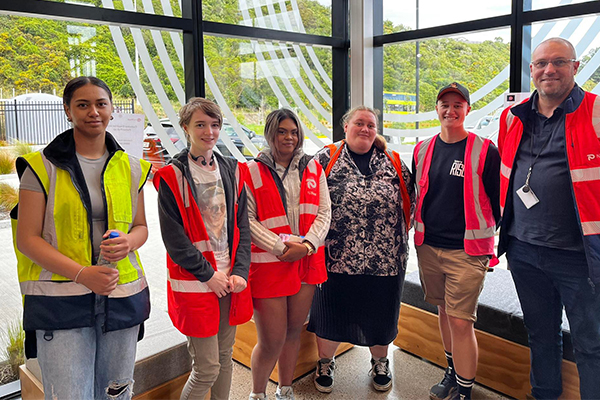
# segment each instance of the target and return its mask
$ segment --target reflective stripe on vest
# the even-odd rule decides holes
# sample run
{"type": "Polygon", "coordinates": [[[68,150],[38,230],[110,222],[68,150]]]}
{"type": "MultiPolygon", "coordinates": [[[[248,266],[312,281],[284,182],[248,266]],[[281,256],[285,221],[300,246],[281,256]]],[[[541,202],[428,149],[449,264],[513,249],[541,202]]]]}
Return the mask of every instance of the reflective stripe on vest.
{"type": "MultiPolygon", "coordinates": [[[[167,290],[168,309],[170,317],[174,325],[179,331],[188,336],[199,337],[210,337],[216,335],[219,329],[220,314],[218,298],[206,284],[200,281],[192,274],[174,262],[167,252],[168,283],[167,290]]],[[[202,217],[191,190],[181,170],[173,164],[163,168],[156,173],[153,182],[156,189],[160,188],[161,180],[168,186],[176,202],[186,236],[202,254],[216,271],[216,262],[210,244],[210,239],[206,230],[202,217]]],[[[231,303],[228,320],[230,325],[238,325],[246,322],[252,317],[252,307],[250,291],[248,286],[244,291],[237,293],[231,293],[231,303]]],[[[244,186],[245,175],[240,172],[244,165],[237,163],[235,177],[237,184],[233,194],[236,200],[234,208],[234,215],[227,217],[233,219],[234,229],[231,253],[231,263],[232,269],[236,259],[236,251],[240,241],[237,225],[237,200],[244,186]]]]}
{"type": "MultiPolygon", "coordinates": [[[[251,185],[250,189],[254,196],[257,207],[257,219],[264,227],[277,234],[284,233],[288,234],[292,233],[279,193],[267,167],[260,162],[250,161],[248,165],[251,185]],[[266,179],[270,179],[267,186],[272,188],[272,193],[266,193],[267,187],[266,179]],[[265,204],[268,197],[269,205],[265,204]],[[264,195],[257,195],[259,191],[264,195]]],[[[315,160],[311,159],[304,170],[301,185],[299,211],[299,234],[303,237],[308,231],[318,213],[319,205],[319,179],[322,168],[315,160]],[[308,195],[310,190],[313,195],[308,195]]],[[[253,245],[251,259],[252,263],[264,264],[269,263],[283,263],[275,256],[253,245]]],[[[322,245],[315,253],[324,252],[324,248],[322,245]]]]}
{"type": "Polygon", "coordinates": [[[171,290],[175,292],[190,293],[212,293],[212,291],[207,284],[200,281],[196,279],[190,280],[176,279],[171,277],[171,273],[170,270],[167,270],[167,279],[170,284],[171,290]]]}
{"type": "MultiPolygon", "coordinates": [[[[565,122],[565,135],[567,158],[570,173],[577,212],[584,236],[599,234],[596,221],[600,221],[600,204],[596,200],[600,187],[600,97],[586,91],[584,98],[581,104],[574,112],[567,114],[565,122]]],[[[513,114],[511,109],[506,109],[503,113],[503,119],[499,136],[499,140],[502,162],[501,169],[500,202],[502,213],[506,205],[507,194],[512,172],[515,157],[523,136],[523,122],[513,114]]]]}
{"type": "MultiPolygon", "coordinates": [[[[494,236],[496,227],[494,218],[491,209],[490,201],[485,192],[481,178],[490,141],[479,137],[472,133],[468,133],[464,159],[465,166],[464,185],[465,227],[464,240],[464,249],[466,253],[473,256],[488,255],[494,255],[494,236]]],[[[415,245],[423,245],[425,228],[422,218],[422,207],[429,188],[429,172],[436,140],[439,134],[418,144],[414,153],[418,191],[417,207],[415,217],[415,245]]]]}
{"type": "MultiPolygon", "coordinates": [[[[182,201],[187,213],[181,215],[184,223],[184,229],[189,238],[197,249],[201,252],[203,256],[211,265],[216,272],[217,265],[208,234],[199,209],[195,201],[189,201],[194,197],[188,182],[184,177],[182,171],[175,165],[171,166],[172,175],[170,180],[164,170],[163,177],[172,190],[173,186],[177,187],[179,196],[178,200],[182,201]],[[193,214],[196,218],[192,221],[189,217],[189,213],[193,214]],[[198,223],[194,228],[188,225],[193,222],[198,223]]],[[[189,280],[197,281],[196,277],[184,269],[176,268],[169,268],[171,279],[179,279],[181,278],[189,280]]],[[[198,291],[202,293],[205,291],[198,291]]]]}
{"type": "MultiPolygon", "coordinates": [[[[472,179],[464,180],[465,192],[465,207],[470,209],[466,214],[466,223],[465,240],[491,239],[491,247],[486,252],[490,250],[493,255],[493,239],[496,229],[496,224],[491,211],[491,204],[489,198],[485,192],[481,178],[485,166],[485,162],[490,142],[489,140],[484,140],[475,134],[469,134],[467,141],[467,146],[465,154],[465,158],[470,157],[470,163],[465,165],[465,176],[471,176],[472,179]],[[491,212],[484,214],[484,209],[491,212]]],[[[470,245],[477,246],[489,246],[490,242],[485,240],[479,243],[470,245]]],[[[484,251],[483,247],[482,249],[472,249],[479,252],[484,251]]]]}
{"type": "Polygon", "coordinates": [[[600,167],[596,167],[594,168],[571,170],[571,178],[573,183],[589,181],[600,180],[600,167]]]}
{"type": "MultiPolygon", "coordinates": [[[[55,167],[41,151],[28,154],[22,157],[42,183],[47,198],[42,237],[51,245],[66,256],[84,266],[90,266],[92,262],[92,246],[87,211],[68,171],[55,167]]],[[[104,190],[106,197],[108,225],[109,229],[116,229],[128,233],[131,228],[137,207],[138,190],[142,187],[151,165],[145,161],[131,157],[121,151],[117,151],[110,158],[103,173],[104,190]]],[[[34,263],[17,250],[15,246],[17,254],[20,284],[23,295],[68,296],[78,296],[92,293],[84,285],[72,282],[67,278],[51,272],[34,263]]],[[[137,252],[131,252],[116,264],[120,274],[118,286],[109,297],[121,298],[134,295],[145,289],[147,284],[137,252]]]]}

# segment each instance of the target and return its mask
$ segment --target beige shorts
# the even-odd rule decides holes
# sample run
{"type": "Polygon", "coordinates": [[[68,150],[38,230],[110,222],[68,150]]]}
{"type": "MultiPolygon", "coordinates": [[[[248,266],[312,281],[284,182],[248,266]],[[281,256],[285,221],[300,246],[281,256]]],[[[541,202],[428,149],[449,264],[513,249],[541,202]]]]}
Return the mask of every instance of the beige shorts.
{"type": "Polygon", "coordinates": [[[444,306],[447,314],[454,317],[475,322],[477,318],[476,314],[479,295],[482,289],[490,258],[489,256],[469,256],[463,249],[457,250],[438,248],[424,244],[416,247],[421,281],[426,301],[435,305],[444,306]]]}

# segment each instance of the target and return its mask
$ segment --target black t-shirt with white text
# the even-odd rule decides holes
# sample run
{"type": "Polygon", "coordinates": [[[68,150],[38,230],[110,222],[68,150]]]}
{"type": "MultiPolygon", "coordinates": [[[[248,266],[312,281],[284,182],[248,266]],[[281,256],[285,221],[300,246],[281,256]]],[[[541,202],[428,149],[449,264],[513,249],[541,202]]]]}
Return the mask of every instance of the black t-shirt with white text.
{"type": "MultiPolygon", "coordinates": [[[[464,201],[464,160],[467,138],[455,143],[446,143],[438,136],[435,143],[429,173],[429,187],[424,199],[421,214],[425,229],[424,243],[431,246],[449,249],[464,249],[465,220],[464,201]]],[[[500,157],[496,146],[490,144],[486,157],[482,178],[485,191],[490,199],[494,218],[498,224],[500,218],[499,193],[499,181],[500,157]]],[[[413,175],[415,170],[414,159],[413,160],[413,175]]]]}

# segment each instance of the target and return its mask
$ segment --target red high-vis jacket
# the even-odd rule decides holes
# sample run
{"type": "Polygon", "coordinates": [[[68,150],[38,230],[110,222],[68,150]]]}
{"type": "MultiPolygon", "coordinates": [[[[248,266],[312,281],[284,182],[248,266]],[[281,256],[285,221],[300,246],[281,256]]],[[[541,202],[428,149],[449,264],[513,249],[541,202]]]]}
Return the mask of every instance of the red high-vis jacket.
{"type": "MultiPolygon", "coordinates": [[[[325,264],[324,246],[319,247],[314,254],[292,263],[280,261],[276,256],[260,248],[253,243],[252,248],[249,282],[252,288],[252,296],[258,298],[267,298],[289,296],[299,292],[302,282],[309,284],[319,284],[327,280],[327,274],[325,264]]],[[[254,197],[257,209],[257,218],[261,224],[274,233],[278,234],[292,234],[280,193],[268,167],[261,162],[248,161],[249,174],[247,185],[254,197]]],[[[317,215],[320,201],[320,176],[322,172],[322,166],[312,158],[303,171],[300,192],[299,225],[299,233],[302,237],[308,233],[317,215]]]]}
{"type": "MultiPolygon", "coordinates": [[[[218,296],[190,272],[176,264],[167,253],[168,276],[167,281],[168,313],[175,327],[186,336],[199,337],[210,337],[216,335],[219,330],[220,313],[218,296]]],[[[217,267],[216,261],[210,246],[210,239],[207,232],[199,209],[188,182],[179,168],[172,164],[161,169],[154,175],[153,183],[158,191],[161,178],[167,184],[175,197],[183,223],[186,235],[189,239],[216,271],[217,267]]],[[[244,291],[237,293],[231,293],[231,302],[229,316],[229,324],[233,326],[245,323],[252,317],[253,311],[249,285],[244,291]]],[[[244,176],[247,172],[244,164],[238,164],[236,172],[237,188],[235,206],[235,212],[227,218],[234,218],[234,228],[233,247],[231,251],[231,266],[235,264],[235,257],[240,238],[237,223],[237,212],[238,204],[237,199],[240,195],[244,186],[244,176]]]]}
{"type": "MultiPolygon", "coordinates": [[[[583,101],[575,111],[567,114],[565,124],[566,154],[571,177],[573,196],[589,270],[590,278],[593,283],[600,283],[600,97],[586,91],[583,101]]],[[[501,157],[500,198],[500,205],[503,214],[505,207],[515,156],[521,141],[523,132],[523,123],[519,117],[512,113],[512,108],[508,108],[503,111],[500,120],[500,127],[498,139],[498,147],[501,157]]]]}
{"type": "MultiPolygon", "coordinates": [[[[464,200],[465,220],[464,249],[466,253],[472,256],[494,255],[494,239],[496,224],[493,214],[490,200],[485,191],[482,179],[488,148],[491,142],[489,139],[484,139],[472,133],[468,133],[464,159],[465,168],[464,175],[464,200]]],[[[418,247],[423,244],[425,228],[422,218],[422,206],[429,187],[429,172],[436,139],[439,135],[433,137],[418,143],[414,152],[414,159],[416,168],[417,200],[417,206],[415,216],[415,243],[418,247]]]]}

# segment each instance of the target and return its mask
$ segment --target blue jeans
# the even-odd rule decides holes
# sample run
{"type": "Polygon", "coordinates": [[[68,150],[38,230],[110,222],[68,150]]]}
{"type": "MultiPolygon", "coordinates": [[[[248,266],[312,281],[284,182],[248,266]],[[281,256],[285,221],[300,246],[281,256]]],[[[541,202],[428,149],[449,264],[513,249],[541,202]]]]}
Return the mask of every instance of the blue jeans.
{"type": "Polygon", "coordinates": [[[583,252],[569,251],[528,244],[511,237],[507,252],[507,257],[524,315],[524,322],[528,332],[531,355],[531,369],[530,376],[533,396],[537,399],[557,399],[562,392],[561,370],[562,360],[562,333],[561,329],[563,305],[569,322],[575,357],[580,380],[580,393],[582,399],[598,399],[600,395],[600,287],[594,288],[588,280],[588,266],[583,252]]]}
{"type": "Polygon", "coordinates": [[[132,397],[133,375],[139,326],[121,330],[103,333],[102,328],[105,320],[104,307],[105,297],[97,296],[96,307],[96,323],[94,327],[49,331],[36,330],[38,359],[41,369],[45,398],[49,400],[55,398],[80,400],[84,399],[127,400],[132,397]]]}

